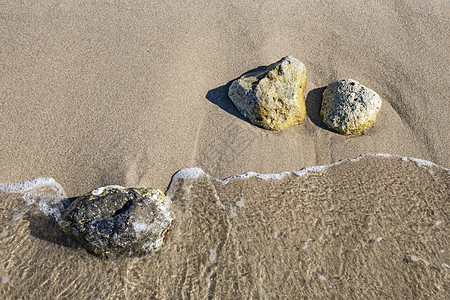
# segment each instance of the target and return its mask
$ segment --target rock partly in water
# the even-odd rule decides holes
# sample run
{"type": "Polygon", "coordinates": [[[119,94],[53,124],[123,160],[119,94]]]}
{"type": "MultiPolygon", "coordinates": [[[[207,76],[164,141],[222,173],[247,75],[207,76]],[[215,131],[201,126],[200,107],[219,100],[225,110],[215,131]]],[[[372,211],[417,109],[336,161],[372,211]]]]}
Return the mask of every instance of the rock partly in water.
{"type": "Polygon", "coordinates": [[[263,68],[259,68],[255,70],[245,74],[238,79],[232,82],[228,94],[230,98],[239,111],[253,124],[269,130],[281,130],[287,127],[300,124],[304,121],[306,112],[304,100],[304,92],[307,80],[306,69],[303,63],[291,56],[287,56],[275,63],[263,68]]]}
{"type": "Polygon", "coordinates": [[[323,98],[320,112],[324,123],[333,130],[339,133],[346,135],[357,134],[372,126],[381,107],[382,100],[377,93],[370,89],[351,79],[344,79],[330,84],[323,92],[323,98]]]}
{"type": "Polygon", "coordinates": [[[74,200],[62,214],[59,224],[65,233],[77,240],[92,254],[105,258],[124,256],[139,256],[156,250],[162,245],[168,234],[174,219],[174,215],[171,209],[171,202],[161,190],[149,188],[126,188],[119,186],[113,185],[99,188],[74,200]]]}

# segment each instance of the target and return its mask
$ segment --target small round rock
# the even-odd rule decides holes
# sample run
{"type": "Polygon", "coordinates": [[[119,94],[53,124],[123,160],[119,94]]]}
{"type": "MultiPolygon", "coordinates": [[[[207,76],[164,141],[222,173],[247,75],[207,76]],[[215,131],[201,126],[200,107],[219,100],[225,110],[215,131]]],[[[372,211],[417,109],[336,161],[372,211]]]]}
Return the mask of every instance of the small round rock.
{"type": "Polygon", "coordinates": [[[333,130],[344,135],[350,135],[359,133],[372,126],[381,107],[382,101],[378,94],[372,90],[351,79],[344,79],[332,83],[324,90],[320,114],[324,123],[333,130]]]}
{"type": "Polygon", "coordinates": [[[62,213],[59,225],[65,233],[79,242],[88,252],[103,258],[110,258],[122,256],[138,256],[152,252],[160,248],[168,235],[174,219],[174,214],[171,208],[171,202],[160,189],[148,188],[126,188],[116,185],[111,185],[96,189],[74,200],[62,213]]]}

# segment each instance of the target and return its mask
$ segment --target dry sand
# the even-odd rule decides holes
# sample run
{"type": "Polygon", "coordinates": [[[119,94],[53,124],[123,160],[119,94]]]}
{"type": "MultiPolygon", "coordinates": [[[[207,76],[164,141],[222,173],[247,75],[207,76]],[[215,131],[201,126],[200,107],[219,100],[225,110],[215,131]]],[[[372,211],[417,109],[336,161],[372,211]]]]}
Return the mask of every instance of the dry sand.
{"type": "MultiPolygon", "coordinates": [[[[54,177],[70,196],[78,196],[97,187],[112,184],[167,188],[175,171],[197,165],[214,178],[223,178],[249,171],[275,173],[329,163],[367,153],[388,153],[424,159],[449,168],[449,27],[450,5],[445,0],[380,2],[376,1],[161,1],[34,1],[30,3],[0,0],[0,182],[17,182],[41,176],[54,177]],[[306,64],[308,79],[306,94],[307,118],[303,124],[280,132],[269,132],[249,124],[226,97],[229,82],[248,70],[272,63],[289,54],[306,64]],[[352,78],[377,92],[384,101],[374,127],[359,136],[345,137],[326,129],[319,118],[321,94],[327,84],[342,78],[352,78]]],[[[1,298],[172,299],[182,298],[263,299],[306,297],[321,298],[410,297],[448,298],[449,230],[449,172],[440,168],[423,166],[396,158],[372,157],[331,167],[318,176],[290,177],[281,180],[237,179],[223,185],[205,177],[173,188],[173,200],[178,212],[178,225],[161,252],[148,258],[100,262],[60,235],[57,227],[34,206],[21,218],[17,214],[29,209],[18,195],[0,194],[1,298]],[[234,207],[234,197],[246,194],[245,207],[234,207]],[[302,249],[308,238],[312,248],[302,249]],[[367,227],[371,215],[374,226],[367,227]],[[238,217],[230,218],[231,208],[238,217]]]]}

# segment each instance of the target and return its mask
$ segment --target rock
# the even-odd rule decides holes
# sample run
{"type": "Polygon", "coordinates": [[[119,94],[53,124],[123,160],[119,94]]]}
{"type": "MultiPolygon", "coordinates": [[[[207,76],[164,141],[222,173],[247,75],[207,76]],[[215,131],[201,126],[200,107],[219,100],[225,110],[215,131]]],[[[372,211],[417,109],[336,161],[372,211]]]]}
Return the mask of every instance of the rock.
{"type": "Polygon", "coordinates": [[[256,69],[245,74],[238,79],[232,82],[228,94],[230,98],[239,111],[253,124],[269,130],[281,130],[289,126],[301,124],[304,121],[305,115],[304,91],[306,87],[306,69],[303,63],[291,56],[287,56],[275,63],[263,68],[256,69]]]}
{"type": "Polygon", "coordinates": [[[167,237],[175,216],[171,210],[171,202],[161,190],[149,188],[126,188],[114,185],[99,188],[74,200],[62,214],[59,224],[64,232],[78,241],[92,254],[105,258],[146,254],[158,249],[167,237]]]}
{"type": "Polygon", "coordinates": [[[344,79],[330,84],[323,92],[323,98],[320,112],[324,123],[330,128],[342,134],[347,135],[356,134],[372,126],[381,107],[382,100],[377,93],[370,89],[351,79],[344,79]]]}

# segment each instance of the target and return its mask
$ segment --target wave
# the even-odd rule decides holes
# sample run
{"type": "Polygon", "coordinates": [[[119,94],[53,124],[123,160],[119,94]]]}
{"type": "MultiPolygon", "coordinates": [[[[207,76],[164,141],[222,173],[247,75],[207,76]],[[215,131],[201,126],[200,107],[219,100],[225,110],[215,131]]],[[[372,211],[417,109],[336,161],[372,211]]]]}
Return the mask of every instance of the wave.
{"type": "MultiPolygon", "coordinates": [[[[450,173],[450,169],[438,165],[432,162],[426,160],[415,158],[401,156],[393,154],[377,153],[370,153],[366,154],[363,154],[357,157],[344,159],[329,164],[306,167],[296,171],[288,171],[277,173],[265,174],[254,172],[248,172],[241,174],[231,176],[221,180],[215,178],[213,179],[226,185],[230,180],[237,179],[244,179],[254,177],[265,180],[277,180],[281,179],[287,175],[293,174],[299,176],[303,176],[312,173],[317,173],[329,168],[340,164],[344,162],[357,162],[363,158],[370,157],[396,158],[405,161],[410,161],[415,163],[419,166],[436,167],[450,173]]],[[[168,188],[169,191],[173,182],[179,179],[185,180],[190,179],[196,179],[201,176],[210,176],[198,167],[196,167],[183,169],[175,173],[168,188]]]]}
{"type": "MultiPolygon", "coordinates": [[[[58,221],[62,212],[66,206],[67,196],[63,188],[54,178],[48,177],[41,177],[17,183],[0,183],[0,191],[9,194],[22,194],[22,199],[29,205],[38,201],[40,209],[45,215],[51,215],[58,221]]],[[[363,158],[369,157],[392,158],[396,158],[405,161],[410,161],[415,163],[420,167],[435,167],[450,173],[450,169],[438,165],[432,162],[421,159],[401,156],[392,154],[378,153],[372,154],[364,154],[354,158],[344,159],[328,164],[303,168],[297,171],[288,171],[270,174],[264,174],[253,172],[247,172],[243,174],[234,175],[221,180],[214,178],[212,179],[226,185],[230,180],[241,179],[245,179],[253,177],[264,180],[278,180],[283,178],[287,175],[305,176],[311,173],[318,173],[323,171],[328,168],[338,165],[345,162],[357,162],[363,158]]],[[[174,182],[181,180],[189,180],[196,179],[203,176],[212,177],[197,166],[193,168],[186,168],[179,171],[174,174],[167,190],[167,196],[172,197],[171,190],[174,182]]]]}
{"type": "Polygon", "coordinates": [[[64,200],[68,198],[63,188],[54,178],[48,177],[41,177],[17,183],[0,183],[0,191],[9,194],[22,194],[22,198],[29,206],[38,201],[40,209],[44,214],[53,216],[57,220],[59,220],[61,213],[64,209],[64,200]]]}

